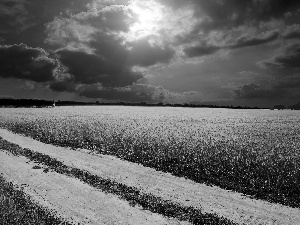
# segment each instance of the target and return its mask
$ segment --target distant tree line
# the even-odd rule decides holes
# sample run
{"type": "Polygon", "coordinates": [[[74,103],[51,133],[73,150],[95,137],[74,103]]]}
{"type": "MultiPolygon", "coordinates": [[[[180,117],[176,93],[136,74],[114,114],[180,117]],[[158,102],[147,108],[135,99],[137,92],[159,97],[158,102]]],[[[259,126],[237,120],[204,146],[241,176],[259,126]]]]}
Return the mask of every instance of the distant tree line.
{"type": "Polygon", "coordinates": [[[287,109],[296,110],[300,110],[300,102],[298,103],[297,104],[286,107],[285,106],[281,104],[276,105],[271,109],[276,110],[282,110],[287,109]]]}
{"type": "MultiPolygon", "coordinates": [[[[20,99],[6,98],[2,98],[0,101],[0,107],[43,107],[66,106],[77,106],[100,105],[110,105],[133,106],[137,106],[160,107],[178,107],[201,108],[218,108],[241,109],[267,109],[265,108],[252,107],[242,106],[224,105],[220,106],[221,105],[205,104],[192,104],[186,103],[182,104],[174,103],[176,104],[168,103],[162,103],[164,102],[154,103],[140,102],[136,103],[124,102],[109,102],[111,103],[95,101],[97,102],[90,102],[68,101],[61,101],[33,99],[20,99]]],[[[298,104],[290,106],[286,108],[284,105],[280,104],[274,106],[271,110],[280,110],[287,109],[296,110],[300,110],[300,101],[298,104]]]]}
{"type": "Polygon", "coordinates": [[[222,106],[210,104],[192,104],[186,103],[182,104],[176,103],[175,104],[169,103],[165,103],[161,102],[157,103],[149,103],[145,102],[135,103],[122,102],[112,103],[102,103],[96,102],[97,105],[113,105],[132,106],[137,106],[164,107],[179,107],[198,108],[221,108],[240,109],[261,109],[263,108],[253,107],[242,106],[224,105],[222,106]]]}
{"type": "Polygon", "coordinates": [[[57,100],[59,101],[55,102],[55,106],[82,106],[93,105],[97,105],[97,102],[87,102],[71,101],[63,101],[57,100]]]}
{"type": "Polygon", "coordinates": [[[300,110],[300,101],[299,103],[288,107],[289,109],[296,110],[300,110]]]}
{"type": "Polygon", "coordinates": [[[50,107],[54,106],[54,101],[47,100],[33,99],[19,99],[7,98],[4,98],[0,99],[0,107],[50,107]]]}

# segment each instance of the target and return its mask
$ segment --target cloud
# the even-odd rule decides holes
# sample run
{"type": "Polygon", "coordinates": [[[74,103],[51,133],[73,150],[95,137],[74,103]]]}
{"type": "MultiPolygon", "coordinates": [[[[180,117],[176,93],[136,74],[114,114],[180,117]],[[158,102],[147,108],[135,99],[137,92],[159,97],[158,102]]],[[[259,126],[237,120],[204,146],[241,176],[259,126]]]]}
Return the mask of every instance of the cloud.
{"type": "Polygon", "coordinates": [[[27,14],[27,12],[24,6],[24,4],[27,2],[24,0],[2,0],[0,4],[1,8],[0,9],[0,14],[1,16],[5,15],[14,16],[20,14],[27,14]]]}
{"type": "Polygon", "coordinates": [[[47,53],[43,49],[39,48],[31,48],[24,44],[20,44],[18,45],[8,45],[0,46],[0,77],[7,78],[12,78],[29,80],[37,82],[45,82],[54,80],[53,72],[56,67],[56,60],[49,58],[47,53]]]}
{"type": "Polygon", "coordinates": [[[100,98],[106,100],[118,101],[133,102],[141,102],[156,103],[160,102],[171,103],[175,103],[190,102],[193,100],[198,99],[198,92],[191,91],[178,93],[167,90],[160,86],[155,86],[147,84],[135,84],[120,88],[119,87],[113,88],[106,88],[97,83],[92,85],[83,85],[77,88],[77,93],[81,96],[89,98],[93,98],[95,99],[100,98]]]}
{"type": "MultiPolygon", "coordinates": [[[[47,38],[45,42],[53,46],[62,48],[55,51],[57,58],[71,76],[75,84],[96,84],[101,83],[103,87],[122,87],[134,84],[143,77],[142,73],[137,72],[132,68],[140,67],[147,68],[156,64],[169,63],[175,54],[175,52],[171,46],[163,42],[156,42],[150,37],[134,40],[128,40],[124,37],[124,33],[128,32],[130,27],[136,20],[135,15],[130,8],[123,5],[110,5],[111,1],[100,2],[95,1],[87,6],[87,11],[74,14],[67,18],[56,18],[46,26],[47,38]]],[[[51,85],[59,91],[62,84],[51,85]]]]}
{"type": "Polygon", "coordinates": [[[257,84],[251,83],[242,85],[237,87],[233,89],[234,97],[236,99],[241,99],[252,100],[250,99],[270,100],[282,99],[291,100],[299,100],[300,96],[299,87],[300,89],[300,73],[296,73],[289,76],[285,76],[284,74],[276,75],[275,79],[269,80],[268,84],[257,84]]]}
{"type": "Polygon", "coordinates": [[[283,17],[285,13],[290,12],[294,12],[298,10],[300,6],[300,4],[298,0],[279,0],[275,1],[271,0],[258,0],[254,1],[253,9],[254,11],[256,6],[260,7],[258,14],[262,19],[277,18],[283,17]]]}
{"type": "Polygon", "coordinates": [[[84,52],[78,51],[73,51],[66,49],[62,49],[55,52],[61,63],[68,69],[68,73],[72,75],[75,83],[80,84],[87,84],[100,83],[106,87],[119,87],[128,85],[132,84],[142,77],[141,73],[133,72],[130,67],[122,65],[116,64],[112,61],[109,61],[105,58],[99,55],[95,54],[89,54],[84,52]]]}
{"type": "Polygon", "coordinates": [[[284,31],[282,35],[283,38],[288,39],[300,39],[300,26],[299,24],[295,24],[291,26],[288,26],[284,31]]]}
{"type": "MultiPolygon", "coordinates": [[[[138,0],[57,0],[50,1],[32,0],[3,0],[0,4],[0,16],[1,22],[0,35],[3,39],[1,43],[17,43],[24,42],[31,46],[40,46],[44,49],[51,49],[51,56],[41,52],[41,56],[28,57],[28,68],[37,63],[37,59],[50,67],[48,75],[39,78],[35,75],[27,75],[29,70],[25,68],[16,73],[4,73],[10,77],[21,77],[25,80],[35,80],[57,94],[88,97],[127,101],[157,101],[184,102],[188,100],[211,100],[223,97],[229,98],[233,87],[222,88],[227,84],[240,85],[235,90],[235,97],[241,99],[258,99],[260,94],[267,99],[276,95],[276,89],[289,93],[296,81],[285,80],[276,76],[281,70],[260,70],[254,63],[269,58],[260,64],[266,67],[278,67],[286,69],[290,77],[297,72],[299,59],[298,48],[287,50],[287,46],[297,42],[299,38],[299,1],[293,0],[208,0],[150,0],[145,3],[138,0]],[[20,35],[16,35],[18,26],[28,25],[32,21],[38,24],[20,35]],[[271,55],[274,47],[286,46],[271,55]],[[274,79],[272,85],[257,84],[274,79]],[[136,85],[137,83],[153,84],[157,86],[136,85]],[[16,23],[16,18],[23,18],[24,23],[20,22],[16,23]],[[199,59],[195,57],[215,55],[199,59]],[[163,84],[164,88],[156,87],[163,84]],[[197,93],[189,92],[194,89],[197,93]]],[[[1,64],[1,69],[6,66],[1,64]]]]}
{"type": "Polygon", "coordinates": [[[296,93],[297,91],[299,98],[300,96],[300,92],[298,91],[300,87],[300,73],[296,73],[289,76],[285,76],[281,77],[279,81],[274,85],[275,88],[280,89],[290,90],[291,89],[296,89],[296,93]]]}
{"type": "Polygon", "coordinates": [[[92,27],[86,24],[86,25],[81,24],[76,20],[65,18],[56,18],[52,22],[47,24],[46,27],[47,38],[45,39],[45,43],[52,45],[56,47],[63,47],[77,49],[81,49],[90,53],[91,49],[87,45],[92,39],[91,35],[95,32],[95,28],[92,27]]]}
{"type": "Polygon", "coordinates": [[[94,35],[101,35],[107,38],[114,36],[119,37],[121,32],[128,32],[131,25],[136,22],[135,14],[129,9],[123,5],[109,5],[108,2],[112,3],[112,1],[94,1],[87,5],[86,11],[83,11],[76,14],[72,14],[67,17],[57,17],[52,21],[46,24],[46,29],[47,37],[45,42],[53,45],[57,45],[61,47],[66,47],[66,46],[78,48],[78,46],[84,46],[88,48],[88,43],[93,40],[94,35]]]}
{"type": "Polygon", "coordinates": [[[254,37],[244,36],[239,37],[234,45],[233,45],[228,48],[234,49],[235,48],[239,48],[251,46],[254,46],[266,43],[271,42],[275,40],[276,40],[279,35],[279,33],[277,32],[272,32],[265,35],[258,36],[254,37]]]}
{"type": "Polygon", "coordinates": [[[76,14],[68,18],[56,18],[51,22],[47,24],[46,29],[47,34],[46,43],[56,46],[70,49],[83,51],[100,55],[107,59],[118,61],[123,63],[127,61],[129,65],[137,65],[147,67],[155,64],[168,62],[174,56],[174,50],[165,44],[150,44],[151,37],[145,37],[144,39],[127,41],[124,34],[129,31],[130,26],[137,22],[137,17],[130,8],[126,7],[123,5],[113,5],[107,6],[107,4],[112,1],[100,2],[94,1],[93,4],[90,4],[87,11],[76,14]]]}
{"type": "Polygon", "coordinates": [[[249,84],[245,84],[236,88],[233,90],[234,96],[235,98],[240,99],[272,99],[281,98],[285,96],[286,90],[272,87],[266,87],[260,84],[257,84],[251,83],[249,84]]]}
{"type": "Polygon", "coordinates": [[[90,85],[84,85],[80,86],[77,90],[80,96],[91,98],[99,98],[107,100],[121,101],[132,102],[139,102],[143,101],[148,102],[159,102],[164,100],[166,91],[161,87],[156,87],[151,85],[141,84],[135,84],[130,86],[113,88],[106,88],[101,86],[101,84],[94,84],[90,85]]]}
{"type": "Polygon", "coordinates": [[[128,6],[126,5],[130,4],[131,0],[104,0],[98,1],[100,0],[95,0],[93,1],[91,2],[93,3],[89,3],[88,6],[89,8],[98,7],[103,8],[107,6],[113,6],[117,5],[122,6],[128,6]]]}
{"type": "Polygon", "coordinates": [[[192,57],[197,57],[212,54],[216,52],[221,49],[221,47],[215,46],[207,46],[203,45],[205,46],[194,46],[188,47],[183,50],[186,55],[191,58],[192,57]]]}
{"type": "Polygon", "coordinates": [[[95,27],[102,28],[103,30],[107,30],[115,32],[128,32],[129,28],[132,24],[136,23],[137,17],[129,8],[123,5],[118,4],[107,6],[103,6],[103,3],[99,2],[94,2],[94,4],[89,4],[87,13],[81,13],[74,15],[74,19],[80,20],[89,25],[95,27]]]}
{"type": "Polygon", "coordinates": [[[0,18],[2,22],[1,23],[0,33],[7,33],[13,31],[15,31],[20,32],[25,30],[34,25],[35,23],[28,21],[31,17],[26,8],[26,5],[30,4],[26,1],[26,0],[2,0],[0,3],[0,18]]]}
{"type": "Polygon", "coordinates": [[[157,63],[168,63],[173,57],[175,53],[175,52],[171,47],[167,46],[160,46],[156,44],[150,45],[149,41],[146,39],[142,39],[131,43],[132,48],[128,53],[128,63],[131,65],[136,65],[146,67],[151,66],[157,63]]]}
{"type": "Polygon", "coordinates": [[[138,102],[143,102],[154,103],[161,102],[176,103],[189,102],[196,99],[199,99],[199,93],[194,91],[184,92],[172,92],[167,90],[160,86],[155,86],[147,84],[134,84],[122,87],[104,87],[101,83],[87,84],[76,84],[71,80],[59,81],[54,81],[50,83],[49,88],[54,91],[59,92],[67,92],[75,94],[79,96],[88,98],[97,99],[101,99],[111,101],[138,102]]]}
{"type": "Polygon", "coordinates": [[[191,4],[195,11],[195,17],[206,17],[207,19],[200,21],[200,26],[199,28],[207,30],[218,29],[223,29],[221,28],[229,29],[233,27],[239,26],[242,24],[260,21],[266,21],[272,18],[279,18],[283,17],[286,12],[293,12],[298,10],[300,6],[299,0],[279,0],[275,1],[271,0],[248,0],[244,1],[236,0],[213,0],[209,1],[203,0],[187,0],[188,4],[191,4]]]}
{"type": "Polygon", "coordinates": [[[258,73],[251,71],[241,71],[237,74],[239,74],[246,77],[251,77],[259,75],[258,74],[258,73]]]}
{"type": "Polygon", "coordinates": [[[96,33],[92,36],[93,40],[89,42],[89,47],[93,49],[94,54],[96,54],[100,56],[104,59],[109,63],[113,63],[116,67],[123,67],[125,64],[128,58],[129,50],[123,44],[122,45],[123,39],[114,35],[109,34],[101,32],[97,32],[99,33],[96,33]]]}
{"type": "Polygon", "coordinates": [[[196,57],[213,54],[222,49],[228,49],[232,50],[234,49],[246,47],[259,45],[271,42],[277,39],[279,35],[279,33],[277,32],[272,32],[265,34],[261,34],[254,36],[244,35],[240,37],[235,40],[231,38],[226,42],[228,43],[222,43],[224,44],[219,46],[215,45],[211,45],[207,43],[212,41],[208,40],[200,45],[196,46],[190,46],[183,49],[183,53],[190,58],[192,57],[196,57]]]}
{"type": "Polygon", "coordinates": [[[117,66],[130,66],[128,67],[137,66],[148,67],[154,65],[158,63],[168,63],[174,56],[175,52],[169,45],[163,44],[151,43],[151,39],[147,38],[136,40],[131,42],[123,43],[123,39],[115,36],[100,32],[93,35],[93,40],[89,44],[90,47],[94,49],[95,54],[101,55],[104,58],[109,62],[113,62],[117,66]]]}
{"type": "MultiPolygon", "coordinates": [[[[212,43],[207,37],[213,32],[224,32],[229,35],[233,31],[232,38],[233,41],[237,35],[234,30],[243,26],[245,31],[240,33],[241,35],[247,32],[246,28],[253,27],[259,28],[262,23],[271,21],[272,20],[281,20],[288,11],[293,15],[300,7],[300,2],[297,0],[280,0],[276,1],[270,0],[247,0],[243,1],[237,0],[209,0],[211,1],[203,0],[187,0],[183,2],[179,0],[156,0],[168,7],[172,7],[176,12],[182,9],[189,10],[193,13],[194,22],[192,23],[193,28],[188,32],[178,35],[178,40],[179,44],[189,43],[190,46],[192,41],[197,42],[200,40],[207,42],[207,46],[224,46],[221,44],[212,43]]],[[[258,40],[251,38],[245,38],[245,40],[241,40],[241,45],[250,46],[256,45],[256,43],[260,41],[260,37],[258,40]]],[[[271,27],[268,27],[261,29],[260,33],[268,31],[272,31],[271,27]]],[[[290,17],[296,21],[298,18],[290,17]]]]}
{"type": "MultiPolygon", "coordinates": [[[[178,35],[177,40],[179,45],[185,44],[189,45],[188,50],[196,54],[199,49],[199,55],[202,55],[214,53],[216,48],[231,48],[231,49],[250,46],[254,46],[271,42],[279,38],[279,31],[285,27],[285,20],[282,19],[287,12],[296,12],[300,7],[300,2],[296,0],[285,1],[283,0],[276,1],[268,0],[249,0],[245,1],[233,0],[213,0],[209,1],[203,0],[188,0],[181,4],[179,0],[174,2],[167,0],[159,0],[167,5],[171,5],[178,10],[182,7],[189,7],[193,12],[195,20],[193,27],[190,32],[178,35]]],[[[289,23],[297,23],[297,16],[292,16],[289,23]]],[[[293,33],[289,38],[296,37],[297,34],[293,33]]]]}
{"type": "Polygon", "coordinates": [[[240,86],[233,90],[234,94],[235,92],[236,97],[241,98],[255,98],[260,97],[257,94],[257,92],[261,89],[261,85],[256,85],[258,84],[249,83],[251,84],[245,84],[241,86],[240,86]]]}
{"type": "Polygon", "coordinates": [[[70,80],[68,81],[56,81],[52,82],[49,86],[50,89],[57,92],[66,92],[73,93],[82,97],[90,98],[95,99],[101,99],[111,101],[138,102],[143,102],[154,103],[161,102],[176,103],[189,102],[193,100],[198,99],[199,95],[198,92],[191,91],[178,93],[167,90],[160,86],[155,86],[147,84],[135,84],[122,87],[104,87],[101,83],[87,84],[83,84],[77,85],[70,80]]]}
{"type": "Polygon", "coordinates": [[[76,85],[71,81],[65,80],[67,81],[54,81],[50,83],[49,88],[54,91],[59,92],[67,92],[72,93],[76,92],[76,85]]]}
{"type": "Polygon", "coordinates": [[[290,44],[281,48],[275,56],[268,60],[262,61],[258,63],[261,67],[271,67],[290,68],[300,68],[300,63],[299,65],[300,59],[300,44],[296,43],[294,44],[290,44]]]}

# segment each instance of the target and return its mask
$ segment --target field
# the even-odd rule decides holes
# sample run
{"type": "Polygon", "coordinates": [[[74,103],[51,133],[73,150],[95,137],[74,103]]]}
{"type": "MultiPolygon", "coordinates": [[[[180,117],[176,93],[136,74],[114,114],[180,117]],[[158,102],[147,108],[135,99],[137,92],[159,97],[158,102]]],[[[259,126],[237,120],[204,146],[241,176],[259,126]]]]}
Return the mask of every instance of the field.
{"type": "Polygon", "coordinates": [[[37,140],[55,145],[89,149],[93,151],[114,156],[165,172],[184,177],[200,183],[204,183],[239,192],[258,198],[294,207],[300,207],[300,128],[299,124],[300,120],[299,112],[295,111],[206,109],[173,108],[163,107],[122,107],[112,106],[88,107],[62,107],[42,109],[0,109],[0,127],[29,136],[37,140]]]}

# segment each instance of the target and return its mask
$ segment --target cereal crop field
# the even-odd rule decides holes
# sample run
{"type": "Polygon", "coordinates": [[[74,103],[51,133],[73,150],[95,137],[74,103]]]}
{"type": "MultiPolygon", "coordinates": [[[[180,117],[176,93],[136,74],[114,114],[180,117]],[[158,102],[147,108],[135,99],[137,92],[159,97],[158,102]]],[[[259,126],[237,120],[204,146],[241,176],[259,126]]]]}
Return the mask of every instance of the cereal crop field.
{"type": "Polygon", "coordinates": [[[168,172],[176,176],[183,177],[199,183],[204,183],[239,192],[257,198],[294,207],[300,207],[300,115],[298,111],[243,110],[221,109],[209,109],[158,107],[93,106],[83,107],[64,107],[33,109],[29,108],[0,108],[0,127],[28,136],[45,143],[74,148],[82,148],[103,154],[116,156],[124,160],[142,164],[144,166],[153,168],[159,171],[168,172]]]}

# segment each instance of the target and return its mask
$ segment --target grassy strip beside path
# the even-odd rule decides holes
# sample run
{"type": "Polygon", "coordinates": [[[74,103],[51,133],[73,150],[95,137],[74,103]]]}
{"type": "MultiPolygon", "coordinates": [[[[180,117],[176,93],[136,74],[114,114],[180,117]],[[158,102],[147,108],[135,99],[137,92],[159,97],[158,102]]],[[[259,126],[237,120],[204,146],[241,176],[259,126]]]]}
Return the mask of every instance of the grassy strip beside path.
{"type": "MultiPolygon", "coordinates": [[[[194,224],[212,224],[210,225],[220,224],[225,225],[234,223],[224,218],[218,217],[217,215],[208,213],[204,214],[198,209],[191,207],[186,207],[170,201],[164,200],[153,195],[140,192],[137,188],[124,185],[108,179],[103,178],[82,170],[64,165],[63,163],[47,155],[30,150],[26,148],[24,149],[17,145],[4,140],[0,136],[0,148],[8,151],[15,155],[21,155],[26,157],[32,161],[45,165],[51,170],[71,177],[75,177],[88,184],[107,193],[112,193],[129,202],[133,206],[138,205],[149,211],[169,217],[177,218],[182,221],[188,221],[194,224]]],[[[43,171],[47,172],[47,169],[43,171]]]]}

